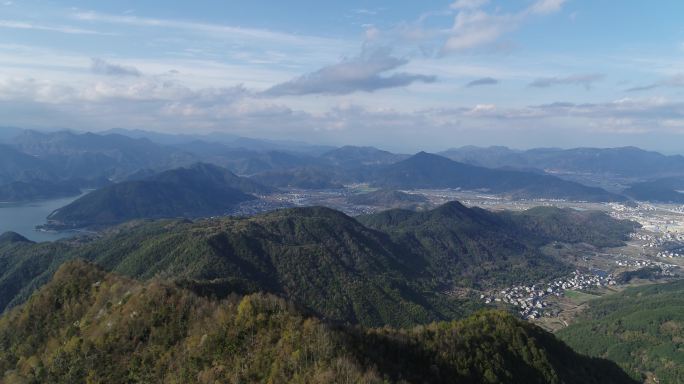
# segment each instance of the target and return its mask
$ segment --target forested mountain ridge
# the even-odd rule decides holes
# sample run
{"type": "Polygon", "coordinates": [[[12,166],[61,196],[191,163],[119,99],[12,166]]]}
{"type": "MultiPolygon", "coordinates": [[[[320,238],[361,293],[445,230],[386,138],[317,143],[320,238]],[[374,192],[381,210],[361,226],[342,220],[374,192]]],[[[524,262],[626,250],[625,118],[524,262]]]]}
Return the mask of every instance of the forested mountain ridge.
{"type": "Polygon", "coordinates": [[[528,279],[532,281],[568,271],[569,266],[539,252],[539,246],[554,241],[573,243],[584,242],[600,247],[620,245],[636,227],[637,223],[614,220],[604,213],[594,212],[585,212],[549,207],[536,208],[521,212],[492,212],[478,208],[468,208],[457,202],[451,202],[429,211],[417,212],[406,210],[390,210],[357,218],[366,226],[388,233],[395,242],[415,253],[426,255],[432,273],[447,280],[455,280],[466,286],[470,284],[480,288],[494,284],[513,283],[512,279],[528,279]]]}
{"type": "Polygon", "coordinates": [[[65,228],[74,228],[111,225],[134,219],[180,217],[194,217],[220,215],[242,202],[256,199],[255,194],[270,193],[271,189],[248,179],[239,177],[224,169],[213,165],[199,163],[191,166],[167,171],[139,180],[125,181],[94,191],[55,211],[48,218],[51,227],[65,228]]]}
{"type": "Polygon", "coordinates": [[[51,282],[32,296],[27,303],[0,317],[0,373],[5,383],[39,382],[68,383],[91,381],[103,383],[138,382],[195,382],[204,383],[227,382],[328,383],[337,382],[380,383],[603,383],[635,383],[611,362],[581,356],[541,329],[502,313],[485,312],[461,321],[438,323],[407,330],[382,329],[370,330],[356,327],[334,326],[300,314],[281,299],[262,295],[236,297],[220,302],[199,297],[169,284],[155,281],[143,284],[113,275],[81,262],[69,262],[59,269],[51,282]]]}
{"type": "MultiPolygon", "coordinates": [[[[473,310],[472,301],[453,297],[439,293],[454,287],[485,288],[552,277],[568,270],[570,265],[540,253],[539,246],[554,240],[603,244],[607,239],[597,239],[576,228],[587,224],[575,220],[557,221],[568,228],[559,233],[577,233],[571,239],[554,234],[536,234],[502,214],[467,208],[457,203],[451,203],[421,215],[401,210],[357,220],[331,209],[318,207],[287,209],[247,218],[217,218],[194,221],[182,220],[137,221],[117,226],[94,239],[51,243],[0,243],[0,261],[7,263],[0,278],[0,288],[5,306],[20,303],[37,286],[46,282],[50,274],[64,260],[81,258],[95,262],[108,270],[140,278],[162,277],[183,281],[185,286],[203,294],[223,296],[232,292],[245,293],[263,291],[279,294],[327,319],[374,326],[387,324],[407,325],[451,318],[473,310]]],[[[633,229],[633,225],[608,218],[605,225],[614,229],[607,231],[613,242],[619,242],[633,229]]],[[[559,209],[559,216],[571,215],[559,209]]]]}
{"type": "Polygon", "coordinates": [[[466,190],[484,190],[492,193],[505,194],[515,198],[550,198],[591,201],[624,201],[625,197],[608,192],[600,188],[587,186],[574,182],[561,179],[554,176],[529,172],[485,168],[478,166],[457,162],[442,156],[421,152],[412,157],[379,169],[370,180],[373,185],[386,188],[417,189],[452,188],[460,188],[466,190]]]}

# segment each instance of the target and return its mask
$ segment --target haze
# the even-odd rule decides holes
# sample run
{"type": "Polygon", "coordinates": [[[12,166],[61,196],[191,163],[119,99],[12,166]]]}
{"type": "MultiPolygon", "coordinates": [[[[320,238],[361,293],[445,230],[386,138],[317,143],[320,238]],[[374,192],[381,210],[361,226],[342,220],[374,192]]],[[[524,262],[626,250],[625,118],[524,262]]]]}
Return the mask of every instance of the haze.
{"type": "Polygon", "coordinates": [[[98,132],[114,128],[141,129],[172,133],[222,132],[260,138],[303,140],[319,144],[373,145],[396,151],[439,150],[462,145],[505,145],[519,148],[592,146],[609,147],[633,145],[669,153],[681,153],[684,75],[681,71],[684,39],[679,15],[684,14],[684,3],[678,1],[646,2],[619,2],[571,0],[502,1],[474,0],[405,2],[381,1],[348,1],[342,2],[296,1],[283,2],[157,1],[57,1],[49,2],[9,0],[0,4],[0,112],[2,125],[36,129],[69,129],[98,132]]]}

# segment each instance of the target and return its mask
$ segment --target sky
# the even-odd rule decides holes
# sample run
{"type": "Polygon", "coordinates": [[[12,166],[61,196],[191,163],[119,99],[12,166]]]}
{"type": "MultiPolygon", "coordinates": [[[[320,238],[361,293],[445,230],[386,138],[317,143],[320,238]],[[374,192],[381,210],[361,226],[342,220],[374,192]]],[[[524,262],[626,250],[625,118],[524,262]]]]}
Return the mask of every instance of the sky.
{"type": "Polygon", "coordinates": [[[107,130],[113,128],[138,129],[172,133],[223,132],[258,138],[287,139],[325,144],[373,145],[396,151],[439,150],[466,145],[504,145],[516,148],[592,146],[596,147],[635,146],[670,153],[684,153],[684,4],[681,0],[643,1],[587,0],[318,1],[290,0],[174,1],[58,1],[0,0],[0,126],[40,129],[107,130]]]}

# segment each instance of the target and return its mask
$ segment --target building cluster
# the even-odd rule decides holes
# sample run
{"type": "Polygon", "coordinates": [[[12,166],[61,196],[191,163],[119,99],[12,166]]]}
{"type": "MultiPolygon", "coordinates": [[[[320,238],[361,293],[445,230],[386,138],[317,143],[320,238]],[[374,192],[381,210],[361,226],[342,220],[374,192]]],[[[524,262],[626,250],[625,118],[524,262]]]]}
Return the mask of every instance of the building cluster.
{"type": "Polygon", "coordinates": [[[669,259],[684,257],[684,252],[680,251],[662,251],[657,253],[657,257],[666,258],[671,258],[669,259]]]}
{"type": "Polygon", "coordinates": [[[535,319],[545,315],[550,316],[550,313],[543,310],[549,306],[549,303],[545,300],[551,296],[563,297],[565,290],[582,290],[599,288],[617,284],[611,275],[602,276],[594,274],[588,274],[575,271],[569,276],[549,283],[544,285],[540,284],[535,284],[531,286],[516,286],[504,289],[489,295],[481,295],[480,298],[487,304],[499,302],[510,304],[517,308],[521,317],[525,319],[535,319]]]}
{"type": "Polygon", "coordinates": [[[672,277],[676,276],[675,270],[679,267],[676,265],[657,261],[645,260],[638,260],[633,259],[629,260],[617,260],[616,263],[619,267],[624,267],[636,270],[647,268],[658,268],[661,270],[657,274],[657,276],[662,277],[672,277]]]}
{"type": "Polygon", "coordinates": [[[654,234],[641,232],[629,234],[632,240],[637,240],[642,242],[641,245],[642,248],[660,248],[664,246],[671,246],[679,244],[684,245],[684,234],[676,232],[667,232],[654,234]]]}
{"type": "Polygon", "coordinates": [[[647,260],[638,260],[630,259],[628,260],[618,260],[617,259],[616,264],[621,267],[634,268],[641,268],[655,266],[655,262],[647,260]]]}

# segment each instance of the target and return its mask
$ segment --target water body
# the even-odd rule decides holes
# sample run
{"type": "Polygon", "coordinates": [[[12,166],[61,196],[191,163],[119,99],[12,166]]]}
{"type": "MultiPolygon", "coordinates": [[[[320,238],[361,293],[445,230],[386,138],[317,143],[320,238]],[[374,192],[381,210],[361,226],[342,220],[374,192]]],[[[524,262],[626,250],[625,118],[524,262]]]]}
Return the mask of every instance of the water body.
{"type": "Polygon", "coordinates": [[[35,230],[35,227],[46,223],[46,217],[55,210],[69,204],[81,196],[74,196],[72,197],[55,199],[23,203],[0,203],[0,234],[9,231],[16,232],[33,241],[41,242],[46,241],[52,241],[72,236],[77,233],[72,231],[56,232],[45,232],[35,230]]]}

